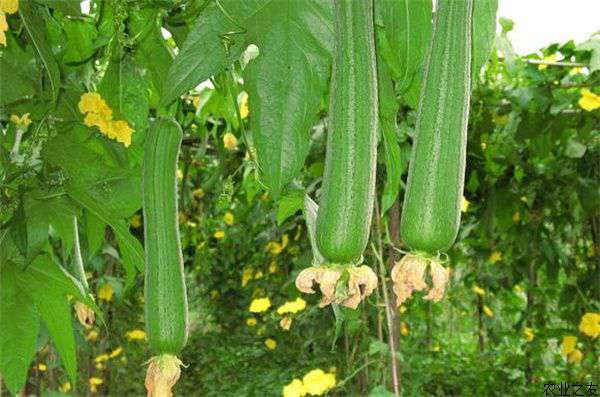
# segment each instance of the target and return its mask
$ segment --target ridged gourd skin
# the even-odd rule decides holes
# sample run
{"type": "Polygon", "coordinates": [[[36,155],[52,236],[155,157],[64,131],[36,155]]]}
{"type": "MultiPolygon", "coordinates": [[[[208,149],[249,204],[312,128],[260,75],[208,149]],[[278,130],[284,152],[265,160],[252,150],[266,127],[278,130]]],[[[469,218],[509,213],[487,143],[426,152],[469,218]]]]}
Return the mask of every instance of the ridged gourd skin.
{"type": "Polygon", "coordinates": [[[372,0],[336,0],[334,4],[335,10],[335,36],[329,110],[329,120],[325,167],[316,227],[317,245],[326,260],[332,263],[349,263],[357,261],[362,255],[368,240],[374,201],[377,146],[378,112],[377,77],[372,0]]]}
{"type": "Polygon", "coordinates": [[[413,146],[401,223],[401,238],[411,249],[434,254],[446,250],[454,243],[459,229],[466,160],[467,129],[471,84],[471,48],[473,0],[439,0],[434,19],[433,32],[425,65],[425,74],[420,97],[413,146]]]}
{"type": "Polygon", "coordinates": [[[181,127],[172,119],[158,119],[148,131],[144,148],[143,169],[143,200],[145,259],[145,313],[147,334],[150,346],[156,352],[160,354],[166,353],[175,355],[183,349],[187,340],[187,301],[183,267],[183,261],[179,235],[177,199],[177,180],[176,175],[179,150],[182,138],[181,127]]]}

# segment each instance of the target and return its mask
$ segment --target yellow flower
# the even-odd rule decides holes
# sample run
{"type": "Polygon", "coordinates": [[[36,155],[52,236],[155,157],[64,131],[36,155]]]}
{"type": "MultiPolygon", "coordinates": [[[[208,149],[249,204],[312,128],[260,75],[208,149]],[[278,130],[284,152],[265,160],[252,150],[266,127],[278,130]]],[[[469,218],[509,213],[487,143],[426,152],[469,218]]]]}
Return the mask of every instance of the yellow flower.
{"type": "Polygon", "coordinates": [[[567,359],[569,363],[576,363],[582,360],[583,354],[579,349],[576,349],[568,355],[567,359]]]}
{"type": "Polygon", "coordinates": [[[111,301],[113,296],[114,292],[113,286],[109,283],[105,283],[99,288],[98,293],[98,298],[102,300],[109,301],[111,301]]]}
{"type": "Polygon", "coordinates": [[[29,113],[25,113],[20,117],[14,114],[10,116],[10,121],[17,125],[17,127],[18,127],[26,129],[31,123],[30,115],[29,113]]]}
{"type": "Polygon", "coordinates": [[[502,259],[502,253],[498,251],[493,251],[488,260],[493,264],[497,263],[498,262],[502,259]]]}
{"type": "Polygon", "coordinates": [[[248,99],[248,95],[245,91],[240,94],[240,117],[243,119],[247,118],[249,114],[248,99]]]}
{"type": "Polygon", "coordinates": [[[470,204],[470,203],[463,195],[461,203],[461,212],[467,212],[470,204]]]}
{"type": "Polygon", "coordinates": [[[131,341],[134,340],[144,340],[146,339],[146,335],[145,331],[138,329],[134,329],[136,330],[128,331],[125,335],[127,339],[131,341]]]}
{"type": "Polygon", "coordinates": [[[258,270],[254,275],[254,279],[260,279],[264,277],[262,276],[264,276],[262,271],[258,270]]]}
{"type": "Polygon", "coordinates": [[[402,336],[407,336],[410,334],[410,330],[408,324],[405,322],[401,322],[400,327],[400,332],[402,336]]]}
{"type": "Polygon", "coordinates": [[[288,245],[289,241],[289,237],[288,234],[283,234],[281,242],[282,248],[284,248],[288,245]]]}
{"type": "Polygon", "coordinates": [[[103,134],[107,135],[110,139],[114,139],[121,143],[126,147],[130,146],[131,142],[131,136],[134,131],[125,120],[113,120],[113,113],[111,109],[98,93],[84,93],[81,97],[78,106],[81,113],[86,114],[84,120],[84,124],[91,127],[94,126],[98,127],[103,134]]]}
{"type": "Polygon", "coordinates": [[[580,90],[581,96],[578,102],[581,108],[587,111],[592,111],[600,107],[600,95],[593,93],[588,88],[584,88],[580,90]]]}
{"type": "Polygon", "coordinates": [[[237,147],[237,139],[235,135],[229,132],[223,135],[223,142],[225,149],[232,151],[236,149],[237,147]]]}
{"type": "Polygon", "coordinates": [[[514,223],[518,223],[519,222],[521,218],[520,213],[521,212],[517,211],[513,214],[512,219],[514,223]]]}
{"type": "Polygon", "coordinates": [[[533,329],[528,327],[525,327],[523,331],[523,333],[527,341],[527,342],[531,342],[534,340],[535,336],[533,329]]]}
{"type": "Polygon", "coordinates": [[[320,369],[315,369],[306,374],[303,378],[303,384],[305,389],[308,394],[315,396],[322,395],[329,390],[335,386],[336,382],[335,374],[327,373],[320,369]]]}
{"type": "Polygon", "coordinates": [[[472,287],[472,290],[473,292],[478,295],[483,296],[485,295],[485,290],[482,288],[476,285],[472,287]]]}
{"type": "Polygon", "coordinates": [[[205,194],[203,189],[201,188],[197,188],[199,189],[196,189],[192,192],[194,197],[197,199],[198,199],[202,198],[205,194]]]}
{"type": "Polygon", "coordinates": [[[509,118],[508,114],[503,115],[499,115],[496,113],[495,112],[492,116],[492,118],[493,122],[497,125],[503,126],[507,124],[509,120],[509,118]]]}
{"type": "Polygon", "coordinates": [[[107,367],[101,362],[97,363],[96,362],[95,367],[96,369],[101,371],[102,370],[103,370],[107,367]]]}
{"type": "Polygon", "coordinates": [[[62,393],[66,393],[70,391],[72,387],[71,388],[71,383],[67,381],[59,387],[59,389],[62,393]]]}
{"type": "Polygon", "coordinates": [[[89,379],[89,383],[90,391],[93,393],[97,392],[97,387],[103,384],[103,380],[99,378],[95,377],[90,377],[89,379]]]}
{"type": "Polygon", "coordinates": [[[96,356],[94,360],[95,363],[99,363],[107,361],[111,358],[110,357],[108,354],[101,354],[97,356],[96,356]]]}
{"type": "Polygon", "coordinates": [[[91,330],[88,334],[87,333],[86,340],[93,342],[97,340],[98,334],[99,333],[95,330],[91,330]]]}
{"type": "Polygon", "coordinates": [[[113,115],[112,110],[104,100],[99,93],[92,93],[90,92],[82,94],[80,100],[78,104],[79,109],[82,114],[90,113],[98,115],[101,118],[105,120],[111,120],[113,115]]]}
{"type": "Polygon", "coordinates": [[[114,139],[118,142],[123,143],[125,147],[129,147],[131,143],[131,136],[134,131],[125,120],[119,120],[117,121],[110,121],[107,130],[102,130],[109,138],[114,139]]]}
{"type": "Polygon", "coordinates": [[[274,259],[270,264],[268,270],[270,274],[276,273],[278,270],[278,266],[276,261],[274,259]]]}
{"type": "Polygon", "coordinates": [[[15,13],[18,11],[19,5],[19,0],[0,0],[0,11],[4,13],[11,14],[15,13]]]}
{"type": "Polygon", "coordinates": [[[45,364],[41,363],[39,364],[38,365],[38,370],[42,372],[45,372],[47,370],[47,366],[45,364]]]}
{"type": "MultiPolygon", "coordinates": [[[[543,61],[550,62],[550,63],[555,62],[558,60],[558,56],[556,54],[552,54],[543,58],[543,61]]],[[[544,64],[539,64],[538,66],[538,70],[546,70],[548,65],[544,64]]]]}
{"type": "Polygon", "coordinates": [[[600,313],[596,313],[588,312],[583,315],[580,322],[579,326],[579,330],[586,335],[590,337],[595,339],[600,333],[600,313]]]}
{"type": "Polygon", "coordinates": [[[277,255],[281,253],[283,250],[283,246],[278,242],[272,241],[266,244],[265,250],[269,252],[273,255],[277,255]]]}
{"type": "Polygon", "coordinates": [[[272,350],[276,349],[277,345],[277,342],[273,339],[271,338],[267,338],[264,343],[266,347],[270,350],[272,350]]]}
{"type": "Polygon", "coordinates": [[[283,387],[283,397],[304,397],[307,393],[301,380],[297,379],[294,379],[291,383],[283,387]]]}
{"type": "Polygon", "coordinates": [[[224,231],[218,230],[214,233],[213,237],[217,239],[221,239],[225,237],[225,235],[224,231]]]}
{"type": "Polygon", "coordinates": [[[491,318],[495,315],[494,314],[492,310],[486,305],[483,306],[483,311],[485,315],[491,318]]]}
{"type": "Polygon", "coordinates": [[[231,212],[227,212],[224,216],[223,221],[224,219],[225,224],[232,226],[234,222],[234,216],[231,212]]]}
{"type": "Polygon", "coordinates": [[[249,309],[250,312],[255,313],[259,313],[267,311],[271,306],[270,298],[266,297],[265,298],[261,298],[255,299],[251,302],[249,309]]]}
{"type": "Polygon", "coordinates": [[[252,280],[254,274],[254,270],[253,269],[248,267],[243,270],[242,277],[242,287],[245,287],[248,283],[251,279],[252,280]]]}
{"type": "Polygon", "coordinates": [[[583,73],[584,69],[583,67],[574,67],[569,71],[569,75],[574,75],[583,73]]]}
{"type": "Polygon", "coordinates": [[[306,301],[299,297],[293,301],[289,301],[280,306],[277,310],[277,313],[281,315],[288,313],[292,313],[294,314],[305,309],[306,307],[306,301]]]}
{"type": "Polygon", "coordinates": [[[120,355],[124,350],[122,347],[118,347],[112,351],[109,356],[110,358],[114,358],[120,355]]]}
{"type": "Polygon", "coordinates": [[[192,102],[195,108],[198,109],[200,106],[200,98],[198,96],[194,96],[196,97],[193,97],[192,102]]]}
{"type": "Polygon", "coordinates": [[[561,353],[565,356],[567,356],[576,349],[577,337],[575,336],[564,336],[561,345],[561,353]]]}
{"type": "Polygon", "coordinates": [[[177,169],[176,171],[176,175],[177,179],[183,179],[183,171],[181,169],[177,169]]]}
{"type": "Polygon", "coordinates": [[[130,223],[133,228],[139,228],[142,226],[141,215],[139,214],[135,214],[131,219],[130,223]]]}
{"type": "Polygon", "coordinates": [[[84,120],[84,124],[89,127],[97,127],[102,131],[106,131],[109,129],[110,119],[107,119],[95,113],[89,113],[85,116],[84,120]]]}
{"type": "Polygon", "coordinates": [[[252,327],[256,326],[257,325],[257,321],[256,318],[252,317],[251,317],[246,320],[246,322],[247,326],[252,327]]]}
{"type": "Polygon", "coordinates": [[[0,44],[4,45],[5,46],[7,45],[5,32],[8,31],[9,26],[8,25],[5,14],[4,14],[0,12],[0,44]]]}
{"type": "Polygon", "coordinates": [[[292,320],[293,322],[292,318],[286,316],[282,318],[279,323],[280,327],[284,330],[287,331],[291,328],[292,320]]]}

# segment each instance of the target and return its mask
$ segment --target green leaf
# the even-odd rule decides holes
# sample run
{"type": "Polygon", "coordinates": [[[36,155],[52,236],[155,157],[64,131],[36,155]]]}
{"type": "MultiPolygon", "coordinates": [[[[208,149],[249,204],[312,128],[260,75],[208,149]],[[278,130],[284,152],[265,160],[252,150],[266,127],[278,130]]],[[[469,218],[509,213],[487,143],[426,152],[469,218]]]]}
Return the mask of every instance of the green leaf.
{"type": "Polygon", "coordinates": [[[97,90],[107,102],[115,113],[113,117],[117,119],[125,117],[135,131],[132,138],[134,145],[140,146],[143,131],[148,128],[148,114],[149,110],[148,99],[146,94],[148,86],[142,72],[133,58],[129,55],[125,55],[121,58],[117,58],[112,60],[97,90]]]}
{"type": "Polygon", "coordinates": [[[0,60],[0,105],[5,105],[26,97],[32,96],[35,92],[34,86],[38,73],[33,52],[30,46],[23,50],[19,45],[10,32],[6,32],[7,41],[7,45],[3,50],[0,60]]]}
{"type": "Polygon", "coordinates": [[[93,256],[96,252],[101,246],[104,241],[105,237],[105,231],[106,223],[101,220],[87,209],[84,213],[85,221],[85,234],[87,238],[87,249],[89,257],[93,256]]]}
{"type": "Polygon", "coordinates": [[[472,74],[474,77],[478,76],[479,72],[488,59],[494,41],[496,30],[496,14],[498,6],[498,0],[477,0],[473,2],[473,14],[472,63],[473,67],[472,74]]]}
{"type": "Polygon", "coordinates": [[[72,325],[71,312],[71,307],[63,295],[48,293],[39,294],[39,290],[35,291],[30,290],[29,293],[35,303],[39,313],[47,328],[64,366],[72,382],[76,384],[77,378],[77,363],[75,339],[72,325]]]}
{"type": "Polygon", "coordinates": [[[596,36],[585,42],[577,46],[577,50],[591,51],[591,55],[589,67],[591,73],[597,70],[600,70],[600,36],[596,35],[596,36]]]}
{"type": "Polygon", "coordinates": [[[392,81],[386,65],[382,62],[378,62],[379,115],[381,131],[383,138],[384,149],[385,153],[386,179],[384,190],[381,201],[381,216],[391,207],[396,199],[399,192],[401,175],[400,147],[398,143],[396,118],[399,107],[395,97],[392,81]]]}
{"type": "Polygon", "coordinates": [[[95,51],[94,42],[97,36],[97,32],[94,25],[86,20],[80,19],[65,19],[63,21],[63,28],[66,38],[66,45],[62,60],[64,63],[74,63],[86,61],[93,55],[95,51]]]}
{"type": "Polygon", "coordinates": [[[72,199],[112,228],[119,242],[123,265],[126,271],[126,287],[131,286],[134,280],[135,273],[134,269],[138,269],[139,272],[143,273],[144,265],[144,254],[142,245],[134,236],[130,234],[129,229],[125,223],[100,202],[96,201],[88,192],[75,185],[69,185],[66,190],[72,199]]]}
{"type": "Polygon", "coordinates": [[[24,25],[40,57],[48,75],[53,101],[57,100],[60,87],[60,70],[52,52],[46,40],[45,33],[43,29],[45,25],[42,13],[47,13],[46,9],[30,1],[21,1],[19,4],[19,12],[24,25]]]}
{"type": "Polygon", "coordinates": [[[261,180],[270,188],[275,200],[282,190],[301,170],[309,148],[311,127],[316,119],[321,99],[325,91],[330,68],[332,10],[325,2],[306,0],[302,2],[269,1],[260,12],[261,21],[249,34],[258,45],[260,53],[256,59],[250,61],[245,71],[245,78],[251,112],[250,125],[257,151],[258,164],[262,176],[261,180]]]}
{"type": "MultiPolygon", "coordinates": [[[[182,94],[222,70],[231,63],[231,59],[239,57],[243,50],[243,33],[237,25],[223,14],[216,4],[212,4],[199,16],[192,30],[188,35],[179,53],[172,63],[162,88],[162,96],[159,106],[165,106],[182,94]],[[231,34],[227,40],[230,45],[228,58],[222,35],[228,32],[241,32],[237,34],[231,34]]],[[[233,0],[219,2],[226,8],[233,0]]],[[[243,7],[248,3],[255,4],[251,1],[240,2],[239,6],[243,7]]]]}
{"type": "Polygon", "coordinates": [[[575,139],[570,139],[567,143],[567,145],[565,149],[565,155],[570,158],[579,158],[583,157],[586,152],[587,148],[584,144],[575,139]]]}
{"type": "Polygon", "coordinates": [[[13,395],[17,395],[25,383],[30,363],[36,353],[36,342],[39,329],[39,320],[36,307],[27,295],[21,290],[22,284],[16,279],[14,265],[5,263],[0,265],[0,309],[0,324],[2,324],[2,332],[0,332],[0,372],[8,389],[13,395]]]}
{"type": "Polygon", "coordinates": [[[373,388],[369,394],[369,397],[394,397],[394,393],[390,392],[384,385],[379,385],[374,388],[373,388]]]}
{"type": "Polygon", "coordinates": [[[305,193],[303,189],[298,189],[290,192],[282,196],[279,201],[279,205],[277,213],[277,222],[279,226],[288,218],[293,215],[298,211],[302,210],[304,206],[304,199],[305,193]]]}
{"type": "MultiPolygon", "coordinates": [[[[136,38],[137,45],[135,55],[137,61],[149,71],[156,97],[156,102],[160,96],[163,83],[173,59],[173,55],[171,50],[161,35],[160,26],[158,19],[158,9],[151,7],[135,11],[129,13],[129,26],[131,30],[131,35],[136,38]]],[[[158,104],[154,103],[154,107],[158,104]]]]}
{"type": "Polygon", "coordinates": [[[81,10],[80,6],[81,0],[34,0],[39,4],[45,5],[53,9],[58,10],[62,12],[67,15],[74,16],[78,16],[81,14],[81,10]]]}
{"type": "MultiPolygon", "coordinates": [[[[118,219],[128,217],[141,208],[141,176],[139,168],[128,165],[124,159],[116,157],[113,151],[109,150],[110,145],[105,145],[101,139],[90,137],[90,132],[82,126],[75,126],[58,135],[51,140],[45,143],[42,154],[47,161],[65,171],[69,183],[87,191],[96,201],[100,202],[118,219]],[[85,167],[80,166],[85,163],[85,167]]],[[[127,155],[128,153],[119,144],[117,148],[127,155]]]]}
{"type": "MultiPolygon", "coordinates": [[[[390,69],[391,74],[398,84],[399,93],[404,94],[411,86],[413,91],[419,92],[422,78],[420,73],[424,62],[432,28],[432,2],[428,1],[398,0],[375,0],[375,7],[376,14],[382,25],[378,32],[377,39],[381,54],[390,69]]],[[[412,95],[404,99],[415,109],[418,101],[412,95]]]]}

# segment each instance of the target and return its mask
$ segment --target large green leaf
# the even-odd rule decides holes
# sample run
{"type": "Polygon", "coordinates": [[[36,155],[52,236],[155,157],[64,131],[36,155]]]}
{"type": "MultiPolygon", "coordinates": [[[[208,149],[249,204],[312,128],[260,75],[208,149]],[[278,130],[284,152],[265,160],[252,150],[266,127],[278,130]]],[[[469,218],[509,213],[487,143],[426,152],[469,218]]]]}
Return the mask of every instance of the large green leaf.
{"type": "Polygon", "coordinates": [[[88,59],[94,54],[95,50],[94,42],[97,36],[97,32],[94,25],[91,21],[80,19],[63,19],[63,28],[66,38],[66,45],[62,60],[63,62],[67,63],[82,62],[88,59]]]}
{"type": "Polygon", "coordinates": [[[201,14],[169,71],[164,88],[162,102],[167,103],[212,75],[221,71],[250,44],[255,44],[259,47],[260,55],[250,62],[245,72],[245,80],[249,94],[251,113],[250,122],[264,184],[270,188],[274,197],[278,196],[284,186],[294,178],[301,169],[308,150],[310,139],[310,128],[315,120],[322,96],[325,91],[329,74],[332,39],[332,2],[324,0],[308,0],[301,2],[289,0],[255,0],[249,1],[225,0],[210,6],[201,14]]]}
{"type": "Polygon", "coordinates": [[[129,25],[132,34],[135,38],[137,43],[137,48],[135,54],[136,60],[145,67],[149,71],[156,98],[153,97],[151,102],[156,107],[156,102],[160,97],[160,93],[164,79],[167,74],[173,58],[172,52],[161,35],[160,26],[158,22],[158,10],[153,7],[134,11],[129,13],[130,20],[129,25]]]}
{"type": "Polygon", "coordinates": [[[37,66],[34,60],[35,56],[31,46],[22,49],[14,38],[10,31],[6,32],[7,46],[3,48],[0,54],[0,105],[5,105],[26,97],[32,96],[35,92],[34,85],[39,74],[37,66]]]}
{"type": "Polygon", "coordinates": [[[473,17],[472,60],[473,68],[472,72],[473,76],[477,76],[481,68],[487,60],[494,41],[496,30],[496,14],[498,6],[498,0],[475,0],[473,8],[473,17]]]}
{"type": "Polygon", "coordinates": [[[19,7],[19,12],[24,25],[40,57],[48,75],[53,101],[57,100],[60,87],[60,71],[51,49],[48,44],[45,37],[43,12],[47,14],[47,9],[29,1],[21,1],[19,7]]]}
{"type": "Polygon", "coordinates": [[[419,93],[422,76],[421,70],[424,62],[432,28],[432,1],[398,0],[375,0],[375,7],[378,20],[378,30],[383,30],[383,34],[378,34],[378,46],[381,54],[390,69],[393,78],[397,81],[399,93],[405,96],[405,101],[414,108],[417,104],[417,95],[407,95],[407,91],[419,93]]]}
{"type": "Polygon", "coordinates": [[[259,56],[250,62],[246,70],[245,77],[251,112],[250,123],[263,181],[270,189],[276,199],[282,189],[298,174],[302,167],[309,148],[310,138],[310,129],[316,118],[321,99],[325,91],[330,69],[330,58],[332,38],[330,4],[320,1],[307,0],[302,2],[270,1],[261,11],[261,23],[254,26],[250,33],[260,50],[259,56]]]}
{"type": "Polygon", "coordinates": [[[103,141],[92,137],[89,130],[82,126],[77,126],[70,128],[66,128],[64,132],[45,143],[42,155],[48,162],[63,169],[70,184],[75,185],[88,191],[91,196],[105,207],[119,219],[130,216],[141,207],[141,176],[138,168],[133,168],[123,159],[110,150],[110,146],[103,145],[103,141]],[[85,167],[80,166],[85,163],[85,167]]]}
{"type": "Polygon", "coordinates": [[[63,363],[72,381],[75,382],[77,369],[75,343],[71,321],[71,307],[66,296],[71,295],[94,310],[102,320],[102,313],[80,283],[52,260],[48,255],[40,255],[23,269],[12,263],[3,264],[0,268],[0,296],[2,300],[0,307],[0,322],[2,329],[0,336],[0,370],[10,391],[16,393],[24,385],[29,365],[35,353],[40,316],[47,327],[63,363]]]}
{"type": "Polygon", "coordinates": [[[1,330],[0,335],[0,372],[9,391],[15,395],[21,390],[25,383],[30,363],[35,354],[37,337],[39,330],[39,321],[36,307],[30,299],[21,289],[22,285],[16,279],[12,263],[5,263],[0,266],[0,321],[1,330]]]}
{"type": "MultiPolygon", "coordinates": [[[[193,29],[188,35],[179,53],[170,68],[163,85],[161,102],[159,106],[168,104],[179,96],[215,74],[221,71],[230,63],[230,59],[238,58],[243,50],[244,36],[237,25],[223,14],[221,10],[216,4],[211,4],[198,18],[193,29]],[[223,35],[228,32],[236,32],[241,34],[230,34],[226,40],[223,35]],[[228,43],[229,59],[227,56],[226,47],[223,43],[228,43]]],[[[221,1],[220,4],[228,4],[233,1],[221,1]]],[[[245,2],[239,2],[242,7],[245,2]]],[[[254,4],[253,0],[248,2],[254,4]]]]}
{"type": "Polygon", "coordinates": [[[116,119],[124,117],[130,124],[135,131],[132,137],[134,145],[140,142],[143,132],[148,126],[148,114],[149,108],[147,94],[148,87],[141,70],[131,55],[124,55],[121,57],[116,57],[112,59],[106,72],[98,88],[98,91],[114,111],[114,118],[116,119]]]}

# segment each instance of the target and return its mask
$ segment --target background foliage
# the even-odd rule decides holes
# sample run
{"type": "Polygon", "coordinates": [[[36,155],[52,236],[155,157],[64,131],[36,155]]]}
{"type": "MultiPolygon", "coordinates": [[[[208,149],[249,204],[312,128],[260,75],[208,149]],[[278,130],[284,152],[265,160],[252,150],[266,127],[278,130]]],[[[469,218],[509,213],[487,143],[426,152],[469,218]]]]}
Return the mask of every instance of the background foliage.
{"type": "MultiPolygon", "coordinates": [[[[143,271],[140,166],[145,131],[157,114],[173,114],[185,131],[179,173],[180,223],[190,306],[190,340],[182,359],[188,366],[175,391],[181,395],[281,395],[284,386],[317,368],[335,376],[337,383],[330,395],[392,396],[391,368],[394,361],[404,395],[497,395],[500,390],[525,395],[544,392],[544,382],[598,383],[598,319],[581,324],[583,314],[600,312],[598,285],[600,278],[600,139],[598,130],[600,42],[597,36],[582,44],[555,44],[522,58],[513,53],[508,36],[513,24],[505,19],[486,66],[475,78],[470,118],[468,164],[460,239],[450,253],[452,284],[442,304],[432,304],[417,297],[398,309],[385,282],[357,311],[318,309],[318,297],[303,296],[307,303],[282,316],[277,308],[300,297],[293,283],[298,272],[313,262],[303,210],[305,193],[317,199],[324,158],[332,27],[331,1],[286,2],[273,0],[234,1],[90,1],[90,13],[82,13],[77,1],[20,0],[17,13],[2,9],[8,21],[5,46],[0,45],[0,272],[0,371],[7,393],[21,390],[38,395],[143,395],[143,363],[149,356],[144,339],[142,280],[138,273],[143,271]],[[124,120],[133,131],[129,147],[111,138],[127,136],[127,129],[110,129],[86,122],[79,105],[83,93],[97,92],[113,112],[109,121],[124,120]],[[72,314],[75,300],[96,309],[97,324],[87,329],[72,314]],[[86,279],[76,276],[74,235],[80,236],[86,279]],[[575,347],[564,343],[564,336],[577,336],[575,347]],[[161,28],[169,30],[171,37],[163,40],[161,28]]],[[[431,7],[423,1],[405,10],[404,2],[376,1],[382,126],[379,153],[377,206],[365,262],[377,270],[382,280],[402,245],[398,235],[399,211],[412,138],[424,50],[430,34],[431,7]]],[[[484,62],[494,33],[483,22],[477,26],[475,64],[484,62]]],[[[495,3],[491,0],[476,10],[480,22],[494,19],[495,3]]]]}

